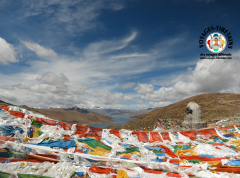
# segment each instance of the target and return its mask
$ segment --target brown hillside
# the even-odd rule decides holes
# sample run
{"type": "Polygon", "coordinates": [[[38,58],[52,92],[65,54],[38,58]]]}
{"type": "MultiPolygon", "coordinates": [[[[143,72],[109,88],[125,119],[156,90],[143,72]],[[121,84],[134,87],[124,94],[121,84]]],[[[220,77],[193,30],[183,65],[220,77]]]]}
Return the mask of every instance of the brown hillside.
{"type": "Polygon", "coordinates": [[[134,119],[142,116],[152,111],[154,109],[146,109],[144,110],[132,111],[128,113],[118,114],[116,114],[114,115],[121,116],[134,119]]]}
{"type": "Polygon", "coordinates": [[[114,125],[110,125],[106,127],[106,129],[117,130],[118,128],[118,126],[114,125]]]}
{"type": "Polygon", "coordinates": [[[106,116],[101,115],[97,113],[95,113],[91,111],[83,113],[82,111],[80,112],[76,110],[71,110],[53,109],[39,109],[31,108],[27,106],[23,105],[25,106],[18,106],[25,109],[26,109],[35,113],[41,114],[52,119],[63,121],[71,123],[82,124],[95,124],[108,123],[112,123],[116,122],[113,118],[106,116]]]}
{"type": "Polygon", "coordinates": [[[229,99],[236,99],[232,101],[231,100],[231,104],[240,105],[240,94],[220,93],[213,93],[211,94],[205,94],[197,95],[170,105],[154,110],[151,112],[117,127],[117,129],[136,129],[145,128],[150,126],[154,126],[157,122],[157,119],[165,119],[172,120],[178,123],[179,125],[184,119],[184,112],[187,105],[190,101],[193,101],[200,105],[201,110],[202,112],[202,116],[205,121],[209,121],[217,119],[224,118],[236,115],[240,115],[240,108],[237,108],[233,106],[227,105],[223,105],[218,103],[222,98],[225,102],[229,99]]]}

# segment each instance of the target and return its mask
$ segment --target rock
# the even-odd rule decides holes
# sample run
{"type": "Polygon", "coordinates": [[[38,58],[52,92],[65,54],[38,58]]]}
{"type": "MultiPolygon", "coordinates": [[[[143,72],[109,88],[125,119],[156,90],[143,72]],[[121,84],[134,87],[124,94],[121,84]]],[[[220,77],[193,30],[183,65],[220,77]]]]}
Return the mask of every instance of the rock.
{"type": "Polygon", "coordinates": [[[187,127],[187,128],[191,127],[195,129],[202,128],[208,127],[207,126],[207,122],[203,121],[200,107],[197,103],[193,102],[189,102],[186,108],[185,113],[184,121],[182,123],[183,127],[187,127]]]}

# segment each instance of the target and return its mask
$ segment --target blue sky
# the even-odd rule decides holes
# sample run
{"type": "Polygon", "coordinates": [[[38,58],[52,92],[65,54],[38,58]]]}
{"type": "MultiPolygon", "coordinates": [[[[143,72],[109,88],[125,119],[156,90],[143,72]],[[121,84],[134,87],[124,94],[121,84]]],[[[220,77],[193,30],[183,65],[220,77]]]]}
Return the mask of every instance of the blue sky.
{"type": "Polygon", "coordinates": [[[239,93],[240,86],[239,73],[240,40],[239,29],[240,25],[239,0],[226,1],[222,0],[154,0],[150,1],[142,0],[100,0],[96,1],[72,0],[67,1],[53,0],[40,0],[36,1],[26,0],[17,1],[9,0],[0,0],[0,99],[17,104],[23,104],[36,107],[70,107],[75,106],[92,108],[97,106],[107,108],[142,109],[152,107],[161,107],[201,93],[216,92],[224,92],[239,93]],[[230,30],[234,42],[233,49],[225,49],[223,53],[230,53],[234,56],[232,60],[200,60],[200,53],[209,53],[206,47],[199,49],[199,38],[205,28],[218,25],[230,30]]]}

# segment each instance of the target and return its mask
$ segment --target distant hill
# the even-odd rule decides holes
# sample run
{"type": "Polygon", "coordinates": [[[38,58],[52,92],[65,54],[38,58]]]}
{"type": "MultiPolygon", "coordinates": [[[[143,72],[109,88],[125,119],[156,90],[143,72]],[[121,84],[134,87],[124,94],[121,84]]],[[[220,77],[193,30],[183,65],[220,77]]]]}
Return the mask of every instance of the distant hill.
{"type": "Polygon", "coordinates": [[[91,113],[89,112],[93,113],[93,111],[89,111],[86,109],[82,109],[77,107],[73,107],[71,108],[63,109],[67,111],[68,110],[73,110],[77,111],[81,113],[91,113]]]}
{"type": "Polygon", "coordinates": [[[184,114],[184,112],[187,105],[190,101],[193,101],[200,105],[201,110],[202,112],[202,116],[205,121],[209,121],[222,118],[225,118],[236,115],[240,115],[240,108],[234,107],[230,105],[222,105],[217,102],[222,100],[220,99],[226,100],[235,98],[239,98],[237,100],[233,101],[234,104],[239,105],[240,105],[240,94],[222,93],[215,93],[211,94],[205,94],[197,95],[170,105],[157,109],[154,110],[144,115],[115,128],[116,129],[138,129],[146,127],[153,126],[157,123],[157,119],[165,119],[172,120],[178,123],[179,125],[184,119],[185,112],[184,114]]]}
{"type": "Polygon", "coordinates": [[[135,119],[136,118],[141,117],[141,116],[150,112],[155,109],[151,108],[149,108],[149,109],[134,111],[130,111],[129,113],[117,114],[115,115],[119,116],[123,116],[123,117],[135,119]]]}
{"type": "Polygon", "coordinates": [[[123,114],[131,112],[131,110],[121,109],[90,109],[91,111],[107,116],[116,115],[123,114]]]}
{"type": "Polygon", "coordinates": [[[32,108],[24,105],[19,107],[26,109],[35,113],[38,113],[46,116],[47,117],[57,120],[63,121],[71,123],[82,124],[92,124],[111,123],[115,123],[114,118],[112,118],[108,116],[101,115],[92,111],[87,110],[76,107],[64,109],[40,109],[32,108]]]}
{"type": "Polygon", "coordinates": [[[127,118],[131,118],[134,119],[150,112],[154,109],[152,108],[148,108],[150,109],[141,110],[135,111],[137,110],[133,110],[117,109],[90,109],[93,111],[103,115],[110,116],[122,116],[127,118]]]}

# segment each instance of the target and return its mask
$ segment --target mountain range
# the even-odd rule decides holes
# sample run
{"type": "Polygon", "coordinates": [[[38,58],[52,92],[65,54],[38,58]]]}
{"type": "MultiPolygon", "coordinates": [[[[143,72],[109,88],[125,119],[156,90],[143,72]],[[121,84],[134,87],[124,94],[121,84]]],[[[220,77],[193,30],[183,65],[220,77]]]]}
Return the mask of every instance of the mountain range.
{"type": "Polygon", "coordinates": [[[102,108],[100,109],[90,109],[90,110],[103,115],[110,116],[121,116],[134,119],[150,112],[156,108],[150,108],[143,110],[135,110],[119,109],[106,109],[102,108]]]}
{"type": "Polygon", "coordinates": [[[21,105],[23,106],[18,106],[20,107],[29,110],[27,111],[32,111],[32,112],[41,114],[52,119],[63,121],[67,122],[72,123],[83,125],[94,124],[111,123],[115,123],[116,121],[111,117],[102,115],[92,111],[86,109],[82,109],[77,107],[69,108],[63,109],[65,108],[57,109],[38,109],[29,107],[25,105],[21,105]]]}

